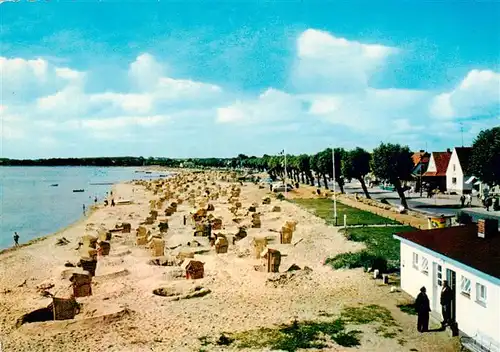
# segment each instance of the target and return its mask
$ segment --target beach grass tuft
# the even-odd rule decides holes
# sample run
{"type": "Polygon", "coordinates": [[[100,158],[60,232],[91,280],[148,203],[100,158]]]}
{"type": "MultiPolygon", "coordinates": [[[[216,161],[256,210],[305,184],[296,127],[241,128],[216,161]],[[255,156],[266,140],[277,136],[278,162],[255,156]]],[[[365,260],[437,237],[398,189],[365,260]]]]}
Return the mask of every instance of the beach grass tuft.
{"type": "Polygon", "coordinates": [[[407,226],[392,226],[390,227],[373,227],[351,228],[341,230],[345,237],[349,240],[359,242],[363,242],[367,248],[358,252],[352,253],[342,253],[332,258],[328,258],[325,263],[331,265],[334,269],[347,268],[357,268],[359,267],[377,269],[381,272],[391,272],[399,268],[400,260],[400,246],[399,241],[393,238],[393,234],[399,232],[412,231],[417,229],[407,226]]]}
{"type": "MultiPolygon", "coordinates": [[[[396,336],[397,332],[390,329],[397,326],[390,312],[385,308],[375,305],[356,307],[346,307],[339,316],[327,320],[315,321],[297,321],[271,328],[267,327],[240,332],[222,334],[220,338],[210,343],[220,345],[220,339],[225,340],[224,345],[231,345],[237,348],[267,349],[293,352],[302,349],[319,349],[331,347],[332,342],[344,347],[353,347],[361,345],[360,338],[363,331],[352,329],[348,329],[348,325],[355,326],[377,324],[375,331],[388,339],[396,336]]],[[[203,346],[209,346],[208,339],[205,337],[201,339],[203,346]]]]}
{"type": "Polygon", "coordinates": [[[409,303],[405,304],[400,304],[396,306],[401,310],[401,311],[410,315],[417,315],[417,313],[416,308],[414,303],[409,303]]]}

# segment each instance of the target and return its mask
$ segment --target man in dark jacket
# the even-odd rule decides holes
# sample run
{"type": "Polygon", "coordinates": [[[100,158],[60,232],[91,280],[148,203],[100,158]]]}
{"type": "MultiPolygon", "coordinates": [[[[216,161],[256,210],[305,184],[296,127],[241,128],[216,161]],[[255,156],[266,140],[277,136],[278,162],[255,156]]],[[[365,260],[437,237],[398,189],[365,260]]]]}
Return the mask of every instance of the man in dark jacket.
{"type": "Polygon", "coordinates": [[[450,325],[452,323],[451,318],[451,306],[453,298],[453,294],[452,290],[449,286],[447,280],[444,280],[440,298],[440,303],[442,307],[442,313],[443,319],[442,326],[445,327],[446,325],[450,325]]]}
{"type": "Polygon", "coordinates": [[[430,307],[430,303],[428,298],[426,294],[426,288],[422,287],[416,299],[415,303],[415,307],[418,314],[417,326],[417,330],[422,333],[428,331],[429,317],[429,312],[431,311],[430,307]]]}

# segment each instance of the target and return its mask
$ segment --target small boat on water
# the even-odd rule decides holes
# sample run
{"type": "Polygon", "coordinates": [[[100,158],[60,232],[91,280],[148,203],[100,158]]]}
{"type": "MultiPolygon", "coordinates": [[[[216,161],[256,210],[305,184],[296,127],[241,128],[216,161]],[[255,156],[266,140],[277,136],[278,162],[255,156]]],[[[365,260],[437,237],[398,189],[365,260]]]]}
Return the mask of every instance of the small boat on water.
{"type": "Polygon", "coordinates": [[[49,186],[53,187],[57,187],[59,185],[57,184],[52,184],[49,186]]]}
{"type": "Polygon", "coordinates": [[[151,174],[153,172],[149,171],[144,172],[147,174],[151,174]]]}
{"type": "Polygon", "coordinates": [[[76,193],[77,192],[84,192],[84,189],[75,189],[72,191],[76,193]]]}

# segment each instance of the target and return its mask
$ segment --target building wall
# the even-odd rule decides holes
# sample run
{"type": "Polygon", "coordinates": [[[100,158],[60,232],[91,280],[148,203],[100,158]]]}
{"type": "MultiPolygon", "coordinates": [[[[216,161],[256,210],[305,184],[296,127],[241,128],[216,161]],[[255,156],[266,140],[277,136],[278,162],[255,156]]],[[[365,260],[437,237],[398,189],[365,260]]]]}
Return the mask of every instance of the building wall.
{"type": "Polygon", "coordinates": [[[469,336],[474,336],[478,331],[494,340],[500,344],[500,284],[496,284],[485,279],[447,260],[438,258],[429,252],[420,250],[402,242],[401,244],[401,288],[413,297],[417,296],[422,286],[426,287],[428,296],[431,303],[431,309],[439,316],[441,316],[440,306],[439,301],[440,297],[441,287],[434,288],[435,275],[434,271],[433,262],[442,266],[442,280],[446,279],[446,269],[453,270],[456,274],[456,319],[459,329],[469,336]],[[421,268],[415,269],[413,266],[413,252],[419,255],[419,266],[423,257],[427,258],[428,262],[428,274],[421,273],[421,268]],[[476,282],[485,286],[487,291],[487,300],[485,306],[477,302],[476,282]],[[461,276],[467,277],[471,283],[471,291],[469,297],[461,293],[461,276]]]}
{"type": "Polygon", "coordinates": [[[466,193],[470,193],[472,189],[472,184],[464,184],[469,178],[468,176],[464,175],[455,149],[454,149],[449,162],[446,173],[446,186],[447,192],[456,192],[459,194],[466,193]],[[453,183],[453,178],[456,178],[456,183],[453,183]]]}
{"type": "Polygon", "coordinates": [[[432,153],[431,155],[426,172],[437,172],[435,161],[432,153]]]}

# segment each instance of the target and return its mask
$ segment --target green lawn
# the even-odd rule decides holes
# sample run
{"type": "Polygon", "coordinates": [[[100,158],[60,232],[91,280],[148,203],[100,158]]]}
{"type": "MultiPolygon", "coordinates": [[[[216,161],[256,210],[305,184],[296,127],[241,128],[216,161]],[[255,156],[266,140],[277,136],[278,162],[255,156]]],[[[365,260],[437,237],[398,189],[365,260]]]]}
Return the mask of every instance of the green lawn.
{"type": "Polygon", "coordinates": [[[362,267],[369,268],[367,267],[377,268],[384,272],[387,270],[390,271],[399,268],[400,254],[400,246],[399,241],[393,238],[393,234],[400,232],[405,232],[418,230],[409,226],[398,226],[394,227],[374,227],[348,228],[344,234],[348,240],[365,243],[367,248],[359,252],[353,253],[344,253],[328,259],[327,262],[335,268],[340,268],[345,267],[349,268],[362,267]]]}
{"type": "MultiPolygon", "coordinates": [[[[343,225],[343,218],[345,213],[347,216],[347,225],[373,225],[394,224],[398,224],[398,222],[378,215],[370,212],[351,207],[337,201],[337,207],[338,225],[343,225]]],[[[334,218],[333,201],[329,199],[323,199],[320,198],[316,199],[295,199],[290,201],[307,209],[312,212],[317,216],[326,220],[328,224],[334,224],[334,218]]]]}

